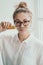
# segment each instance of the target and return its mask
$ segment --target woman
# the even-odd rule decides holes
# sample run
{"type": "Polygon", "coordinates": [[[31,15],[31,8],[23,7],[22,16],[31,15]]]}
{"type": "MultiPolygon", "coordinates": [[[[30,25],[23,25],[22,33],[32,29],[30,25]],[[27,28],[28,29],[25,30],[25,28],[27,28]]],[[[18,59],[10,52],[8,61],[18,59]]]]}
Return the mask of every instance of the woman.
{"type": "Polygon", "coordinates": [[[2,57],[2,61],[3,65],[43,65],[43,47],[40,43],[29,31],[32,21],[32,15],[31,11],[27,8],[27,4],[25,2],[21,2],[18,6],[16,10],[14,11],[13,16],[14,23],[18,31],[18,34],[13,37],[8,36],[10,37],[8,37],[4,36],[0,37],[0,44],[1,42],[0,47],[0,52],[2,57]]]}

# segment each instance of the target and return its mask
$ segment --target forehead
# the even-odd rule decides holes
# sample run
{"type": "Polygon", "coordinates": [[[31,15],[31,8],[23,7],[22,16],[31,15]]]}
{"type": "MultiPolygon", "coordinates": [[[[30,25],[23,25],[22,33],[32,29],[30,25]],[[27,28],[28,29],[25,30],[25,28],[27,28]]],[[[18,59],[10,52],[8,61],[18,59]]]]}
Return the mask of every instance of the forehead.
{"type": "Polygon", "coordinates": [[[17,19],[21,20],[26,19],[30,20],[30,16],[29,13],[21,12],[23,13],[20,13],[16,14],[15,19],[17,19]]]}

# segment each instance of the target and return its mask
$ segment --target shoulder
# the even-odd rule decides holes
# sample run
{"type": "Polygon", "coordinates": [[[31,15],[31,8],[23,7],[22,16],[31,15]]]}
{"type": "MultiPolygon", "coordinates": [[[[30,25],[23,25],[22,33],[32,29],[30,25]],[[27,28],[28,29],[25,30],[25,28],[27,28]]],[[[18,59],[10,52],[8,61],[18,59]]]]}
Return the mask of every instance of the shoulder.
{"type": "Polygon", "coordinates": [[[11,36],[2,35],[1,37],[0,35],[0,49],[4,48],[3,47],[6,43],[10,44],[12,40],[13,37],[11,36]]]}
{"type": "Polygon", "coordinates": [[[4,43],[5,39],[6,41],[10,41],[12,38],[12,36],[10,36],[2,35],[1,37],[0,35],[0,41],[1,39],[4,43]]]}
{"type": "Polygon", "coordinates": [[[43,49],[43,42],[37,38],[33,35],[32,36],[32,40],[31,38],[33,46],[38,50],[41,49],[43,49]]]}
{"type": "Polygon", "coordinates": [[[40,65],[43,65],[43,42],[35,37],[33,37],[33,42],[34,50],[36,54],[37,63],[40,65]]]}
{"type": "Polygon", "coordinates": [[[0,43],[11,42],[14,40],[15,42],[17,38],[17,34],[13,35],[15,36],[7,35],[9,36],[5,35],[1,35],[0,38],[0,43]]]}

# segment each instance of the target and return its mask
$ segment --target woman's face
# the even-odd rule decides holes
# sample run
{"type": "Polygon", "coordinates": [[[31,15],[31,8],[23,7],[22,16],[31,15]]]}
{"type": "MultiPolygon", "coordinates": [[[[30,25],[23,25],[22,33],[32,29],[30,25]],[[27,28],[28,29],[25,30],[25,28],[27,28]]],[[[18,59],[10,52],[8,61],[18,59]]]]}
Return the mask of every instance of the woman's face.
{"type": "Polygon", "coordinates": [[[29,14],[30,13],[25,13],[24,12],[16,14],[15,18],[14,19],[15,26],[16,26],[19,33],[22,34],[26,34],[24,33],[28,32],[28,30],[30,26],[31,22],[31,18],[29,14]]]}

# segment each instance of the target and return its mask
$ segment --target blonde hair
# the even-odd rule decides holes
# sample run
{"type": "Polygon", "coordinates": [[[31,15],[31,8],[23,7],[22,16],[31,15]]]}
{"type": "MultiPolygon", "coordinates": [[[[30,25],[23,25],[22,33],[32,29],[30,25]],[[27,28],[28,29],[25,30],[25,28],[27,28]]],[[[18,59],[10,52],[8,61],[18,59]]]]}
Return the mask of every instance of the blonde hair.
{"type": "Polygon", "coordinates": [[[32,12],[28,9],[27,4],[26,2],[20,2],[18,6],[14,12],[13,15],[13,20],[15,18],[16,14],[22,12],[27,13],[25,12],[29,13],[31,18],[32,18],[32,12]]]}

